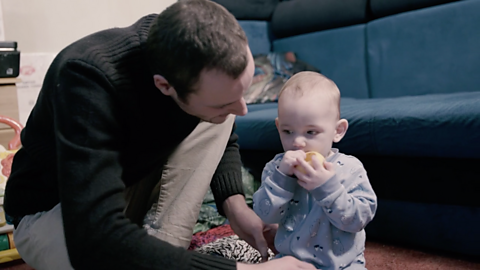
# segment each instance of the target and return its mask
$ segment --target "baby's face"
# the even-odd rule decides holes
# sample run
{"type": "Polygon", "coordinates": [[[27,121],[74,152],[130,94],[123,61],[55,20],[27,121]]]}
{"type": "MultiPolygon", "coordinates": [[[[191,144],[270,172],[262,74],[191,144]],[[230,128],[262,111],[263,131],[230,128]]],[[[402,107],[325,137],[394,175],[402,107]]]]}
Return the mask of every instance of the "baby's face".
{"type": "Polygon", "coordinates": [[[308,93],[300,97],[286,93],[279,99],[277,126],[283,147],[285,151],[293,150],[316,151],[327,157],[329,154],[337,131],[338,113],[338,108],[334,103],[331,98],[321,97],[319,95],[308,93]]]}

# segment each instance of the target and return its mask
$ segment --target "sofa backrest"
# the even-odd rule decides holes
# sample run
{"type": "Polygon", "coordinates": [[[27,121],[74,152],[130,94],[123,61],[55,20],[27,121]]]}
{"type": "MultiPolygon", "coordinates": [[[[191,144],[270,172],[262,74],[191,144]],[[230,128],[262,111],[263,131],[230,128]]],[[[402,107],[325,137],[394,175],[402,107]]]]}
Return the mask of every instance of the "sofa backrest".
{"type": "Polygon", "coordinates": [[[368,7],[370,14],[370,21],[382,17],[384,17],[400,13],[428,7],[447,3],[456,1],[460,0],[387,0],[368,0],[368,7]]]}
{"type": "Polygon", "coordinates": [[[342,96],[360,98],[369,98],[369,92],[367,82],[367,73],[365,51],[365,25],[359,25],[313,33],[275,40],[271,30],[270,23],[266,21],[258,21],[240,20],[239,23],[246,33],[251,51],[253,55],[266,54],[271,51],[284,52],[293,51],[299,59],[304,61],[320,69],[323,74],[335,81],[338,85],[342,92],[342,96]]]}
{"type": "Polygon", "coordinates": [[[368,22],[368,4],[369,0],[295,0],[293,1],[281,1],[276,7],[271,17],[272,27],[272,31],[277,38],[282,38],[342,27],[350,26],[368,22]]]}
{"type": "Polygon", "coordinates": [[[244,20],[240,20],[239,23],[245,32],[248,39],[250,49],[253,55],[264,54],[268,54],[271,50],[271,41],[273,38],[270,28],[270,23],[266,21],[244,20]]]}
{"type": "Polygon", "coordinates": [[[343,96],[347,97],[362,98],[368,98],[369,94],[367,80],[367,69],[365,53],[365,25],[358,25],[306,34],[275,40],[273,42],[273,51],[293,51],[299,59],[304,61],[320,69],[323,74],[333,80],[338,86],[343,96]]]}
{"type": "Polygon", "coordinates": [[[480,91],[480,29],[480,1],[476,0],[455,2],[398,14],[378,19],[368,23],[366,27],[368,78],[371,98],[427,94],[480,91]]]}
{"type": "Polygon", "coordinates": [[[282,0],[212,0],[222,5],[234,15],[239,20],[263,20],[271,22],[272,31],[276,37],[281,38],[331,29],[365,23],[378,18],[408,11],[460,0],[340,0],[282,0]]]}
{"type": "Polygon", "coordinates": [[[464,0],[406,12],[381,18],[362,24],[277,39],[273,37],[269,21],[239,21],[246,32],[253,54],[266,53],[270,50],[277,51],[294,51],[298,58],[320,69],[322,73],[336,82],[344,97],[363,98],[379,98],[438,93],[447,93],[480,91],[480,32],[477,28],[480,24],[480,0],[464,0]]]}

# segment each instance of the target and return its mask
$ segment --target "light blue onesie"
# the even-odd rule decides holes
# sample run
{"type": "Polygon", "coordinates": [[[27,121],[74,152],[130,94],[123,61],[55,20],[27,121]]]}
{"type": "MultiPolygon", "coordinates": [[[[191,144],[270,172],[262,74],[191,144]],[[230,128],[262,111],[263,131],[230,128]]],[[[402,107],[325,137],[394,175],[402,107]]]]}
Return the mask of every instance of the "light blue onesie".
{"type": "Polygon", "coordinates": [[[323,185],[309,192],[299,185],[296,178],[286,176],[277,169],[284,154],[278,154],[265,167],[262,174],[262,184],[253,196],[254,204],[253,209],[265,223],[280,223],[275,240],[275,247],[280,252],[280,256],[290,255],[315,265],[317,269],[329,270],[346,269],[365,269],[365,261],[363,253],[365,248],[365,226],[373,219],[377,205],[377,198],[370,184],[365,170],[361,162],[357,158],[339,153],[337,148],[331,150],[335,153],[326,159],[334,164],[336,174],[323,185]]]}

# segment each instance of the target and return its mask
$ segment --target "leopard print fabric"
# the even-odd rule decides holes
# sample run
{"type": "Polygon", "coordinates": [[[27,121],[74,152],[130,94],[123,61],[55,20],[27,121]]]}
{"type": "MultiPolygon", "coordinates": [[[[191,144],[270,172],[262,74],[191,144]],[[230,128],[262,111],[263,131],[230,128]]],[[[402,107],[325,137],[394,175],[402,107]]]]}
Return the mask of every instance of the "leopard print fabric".
{"type": "MultiPolygon", "coordinates": [[[[239,262],[254,264],[255,263],[260,263],[262,259],[259,251],[254,248],[245,241],[240,239],[237,235],[233,235],[224,237],[194,249],[197,252],[204,254],[219,256],[239,262]]],[[[275,256],[273,252],[269,249],[269,260],[275,256]]]]}

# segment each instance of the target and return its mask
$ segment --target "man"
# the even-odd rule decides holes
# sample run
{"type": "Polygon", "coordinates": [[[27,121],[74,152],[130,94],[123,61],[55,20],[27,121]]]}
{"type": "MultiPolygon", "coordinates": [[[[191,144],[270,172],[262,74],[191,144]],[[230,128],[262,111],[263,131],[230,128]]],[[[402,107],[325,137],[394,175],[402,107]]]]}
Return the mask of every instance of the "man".
{"type": "Polygon", "coordinates": [[[267,241],[264,236],[276,230],[264,224],[244,202],[241,178],[239,154],[233,127],[234,116],[248,113],[242,95],[251,83],[254,65],[245,35],[233,16],[216,3],[204,0],[178,1],[159,15],[145,16],[130,27],[105,30],[83,38],[61,51],[49,68],[36,104],[22,133],[22,147],[15,156],[5,195],[5,209],[9,219],[16,227],[14,238],[20,254],[25,261],[36,269],[309,269],[314,267],[289,257],[255,265],[242,264],[222,258],[186,251],[202,200],[210,184],[220,212],[226,216],[235,232],[259,250],[263,256],[267,256],[267,241]]]}

